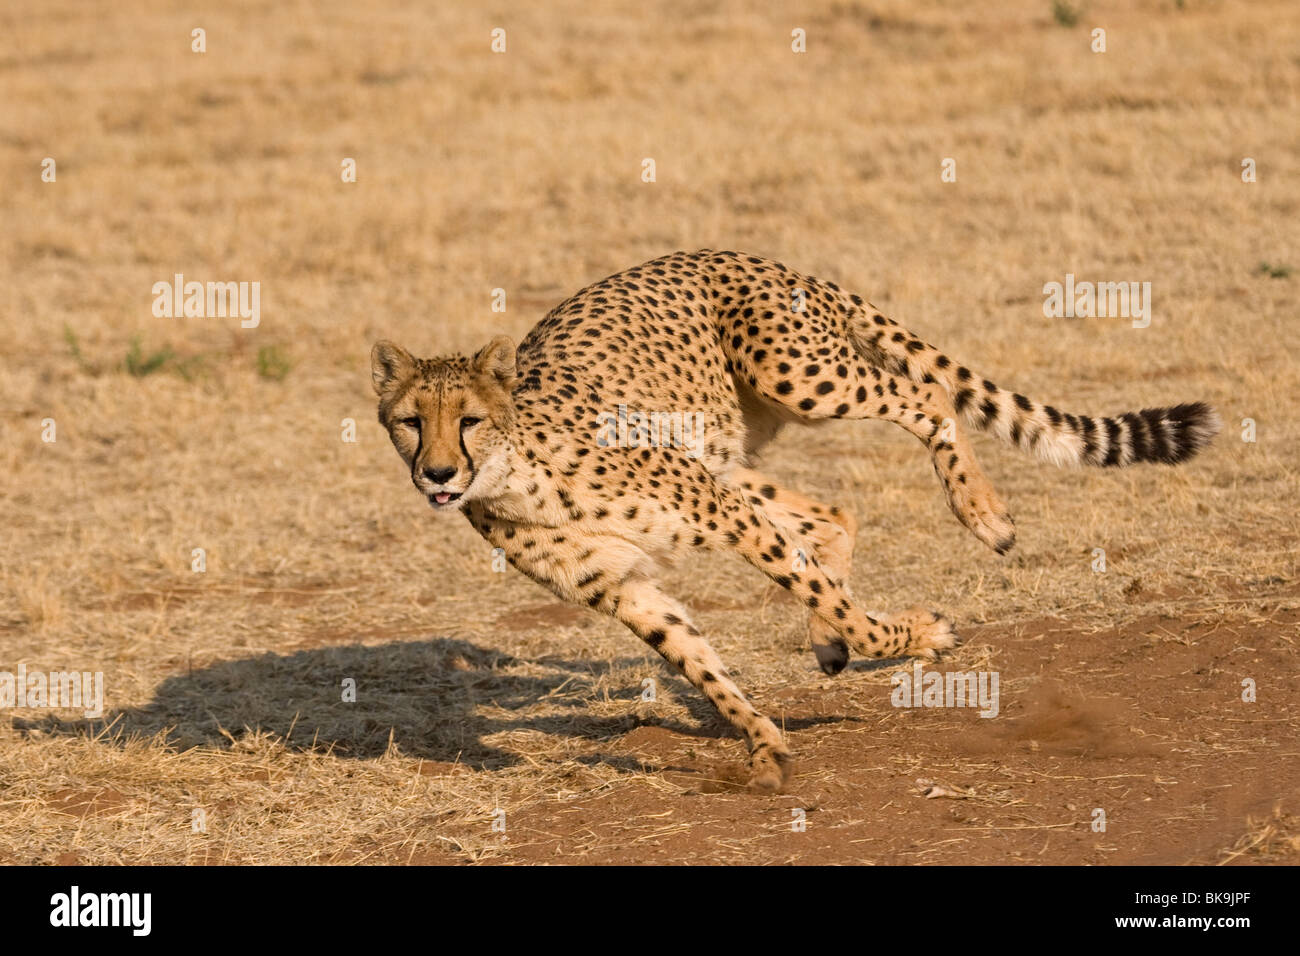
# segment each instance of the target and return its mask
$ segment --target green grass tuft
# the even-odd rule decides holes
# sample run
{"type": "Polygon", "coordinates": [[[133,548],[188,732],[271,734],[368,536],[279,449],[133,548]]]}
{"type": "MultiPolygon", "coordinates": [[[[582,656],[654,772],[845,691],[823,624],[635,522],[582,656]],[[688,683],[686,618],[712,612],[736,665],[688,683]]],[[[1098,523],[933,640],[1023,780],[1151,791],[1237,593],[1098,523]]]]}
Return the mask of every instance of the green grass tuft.
{"type": "Polygon", "coordinates": [[[1052,7],[1053,18],[1062,27],[1072,27],[1077,25],[1081,13],[1080,9],[1075,7],[1066,0],[1053,0],[1052,7]]]}
{"type": "Polygon", "coordinates": [[[168,347],[164,347],[147,355],[143,351],[140,340],[140,336],[136,335],[132,338],[130,346],[125,356],[123,366],[126,372],[134,377],[144,377],[162,370],[174,357],[174,352],[168,347]]]}
{"type": "Polygon", "coordinates": [[[290,371],[292,366],[287,356],[279,346],[264,346],[259,349],[257,356],[257,370],[260,377],[276,381],[282,381],[290,371]]]}

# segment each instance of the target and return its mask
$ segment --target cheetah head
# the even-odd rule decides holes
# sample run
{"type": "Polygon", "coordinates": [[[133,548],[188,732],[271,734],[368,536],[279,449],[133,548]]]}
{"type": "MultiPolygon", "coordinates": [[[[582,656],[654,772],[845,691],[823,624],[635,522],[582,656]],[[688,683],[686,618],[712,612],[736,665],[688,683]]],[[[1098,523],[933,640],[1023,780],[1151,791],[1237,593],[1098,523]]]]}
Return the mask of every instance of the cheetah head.
{"type": "Polygon", "coordinates": [[[510,393],[515,374],[515,346],[509,338],[499,335],[471,358],[458,355],[419,360],[392,342],[380,341],[372,349],[372,381],[379,398],[379,419],[411,473],[412,482],[437,511],[459,510],[469,500],[490,499],[504,493],[513,448],[509,437],[516,416],[510,393]]]}

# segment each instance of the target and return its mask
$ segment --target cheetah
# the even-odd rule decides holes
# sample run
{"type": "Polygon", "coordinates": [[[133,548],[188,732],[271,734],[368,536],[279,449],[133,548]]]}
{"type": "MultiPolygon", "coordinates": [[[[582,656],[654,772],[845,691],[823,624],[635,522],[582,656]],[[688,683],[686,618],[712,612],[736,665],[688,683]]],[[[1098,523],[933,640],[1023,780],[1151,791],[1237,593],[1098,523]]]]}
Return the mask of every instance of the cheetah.
{"type": "Polygon", "coordinates": [[[784,488],[752,468],[756,455],[786,424],[841,419],[883,419],[911,432],[926,447],[952,512],[983,544],[1004,555],[1016,541],[1013,520],[974,457],[965,427],[987,432],[1056,465],[1122,466],[1142,462],[1180,463],[1209,442],[1220,426],[1215,412],[1201,401],[1098,418],[1061,412],[978,376],[888,317],[862,297],[768,259],[727,250],[670,254],[596,282],[552,309],[517,346],[498,335],[475,354],[420,359],[387,340],[374,344],[371,359],[379,416],[415,485],[437,512],[458,512],[517,569],[568,602],[584,604],[621,622],[689,680],[749,744],[749,785],[758,792],[777,792],[790,782],[793,756],[776,725],[750,704],[685,608],[658,584],[660,570],[694,549],[731,549],[808,607],[810,647],[825,674],[839,674],[850,656],[935,658],[959,640],[947,618],[922,606],[888,614],[863,611],[849,591],[856,522],[849,513],[784,488]],[[646,417],[678,409],[691,414],[689,442],[676,427],[646,443],[646,417]]]}

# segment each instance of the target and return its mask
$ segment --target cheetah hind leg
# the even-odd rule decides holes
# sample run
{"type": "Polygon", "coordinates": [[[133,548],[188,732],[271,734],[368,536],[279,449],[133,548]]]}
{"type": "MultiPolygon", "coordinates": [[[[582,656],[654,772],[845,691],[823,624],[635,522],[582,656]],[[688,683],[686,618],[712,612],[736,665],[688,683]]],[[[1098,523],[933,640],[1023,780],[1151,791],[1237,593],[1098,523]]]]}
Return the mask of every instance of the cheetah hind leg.
{"type": "Polygon", "coordinates": [[[799,535],[774,522],[770,514],[753,504],[750,496],[741,488],[729,485],[719,489],[724,523],[734,522],[735,531],[722,528],[711,533],[716,546],[725,544],[803,603],[842,638],[852,651],[869,658],[885,658],[907,656],[935,659],[939,653],[956,645],[959,640],[949,621],[938,613],[917,607],[891,614],[866,613],[813,554],[808,556],[807,564],[799,570],[792,569],[787,558],[805,541],[799,535]]]}
{"type": "MultiPolygon", "coordinates": [[[[788,533],[801,539],[807,546],[788,556],[792,570],[800,571],[808,555],[814,556],[828,575],[847,592],[857,523],[851,514],[837,507],[826,505],[791,490],[780,487],[759,472],[749,469],[737,469],[730,480],[744,492],[753,506],[788,533]]],[[[808,627],[810,645],[822,671],[832,676],[841,672],[848,663],[850,652],[848,643],[832,626],[810,609],[808,627]]]]}
{"type": "Polygon", "coordinates": [[[1003,555],[1015,544],[1015,526],[1010,514],[978,464],[965,434],[956,426],[959,413],[943,387],[935,381],[923,383],[892,375],[873,364],[877,353],[856,334],[847,335],[826,317],[841,310],[858,317],[862,311],[826,284],[804,277],[812,301],[820,305],[824,315],[814,308],[801,317],[767,312],[748,326],[749,345],[740,334],[726,342],[739,379],[759,397],[808,423],[833,419],[883,419],[904,428],[925,444],[952,512],[982,543],[1003,555]],[[790,340],[788,322],[802,331],[803,347],[790,340]],[[782,344],[756,349],[752,340],[776,340],[780,335],[782,344]]]}

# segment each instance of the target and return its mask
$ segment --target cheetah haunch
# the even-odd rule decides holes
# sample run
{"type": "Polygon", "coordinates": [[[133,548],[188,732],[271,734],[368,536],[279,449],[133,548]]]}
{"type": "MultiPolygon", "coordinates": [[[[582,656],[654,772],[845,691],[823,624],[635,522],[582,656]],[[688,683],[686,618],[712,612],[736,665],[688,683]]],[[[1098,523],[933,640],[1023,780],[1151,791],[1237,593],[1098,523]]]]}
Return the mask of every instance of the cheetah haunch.
{"type": "Polygon", "coordinates": [[[868,657],[912,656],[932,659],[958,639],[946,618],[919,607],[893,614],[867,614],[848,592],[856,522],[848,513],[779,487],[747,466],[786,422],[879,418],[906,428],[926,446],[954,515],[1000,555],[1014,545],[1013,521],[976,461],[958,419],[1054,463],[1118,466],[1141,462],[1181,463],[1209,441],[1219,426],[1214,411],[1200,402],[1097,418],[1064,413],[993,385],[914,336],[858,296],[762,257],[705,250],[671,254],[597,282],[551,310],[518,346],[499,336],[475,355],[418,359],[388,341],[374,345],[371,370],[381,418],[418,489],[438,511],[458,511],[518,569],[560,596],[616,617],[687,677],[749,741],[752,788],[774,792],[789,780],[792,756],[776,726],[750,705],[685,609],[656,584],[656,570],[693,548],[731,548],[809,607],[811,645],[823,672],[842,671],[852,651],[868,657]],[[689,448],[668,440],[649,447],[601,439],[609,413],[618,408],[690,413],[695,434],[689,448]]]}

